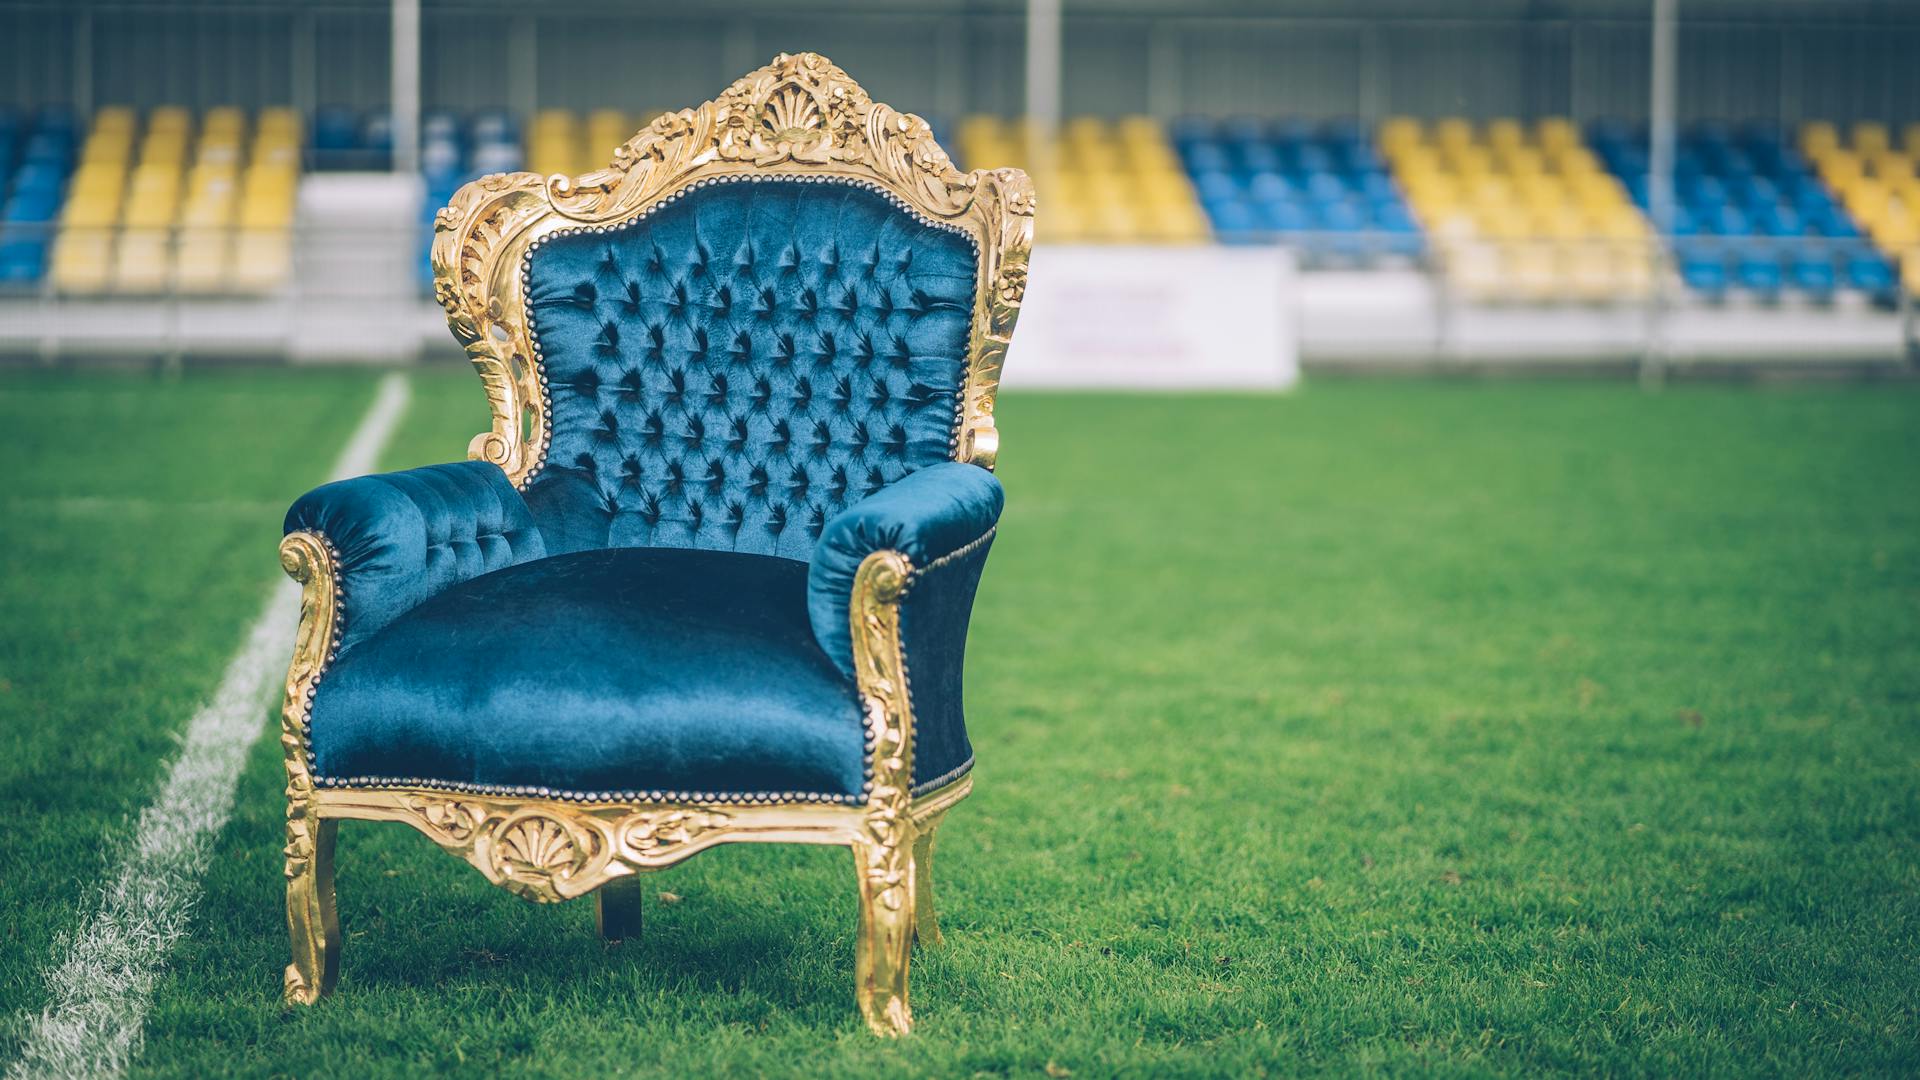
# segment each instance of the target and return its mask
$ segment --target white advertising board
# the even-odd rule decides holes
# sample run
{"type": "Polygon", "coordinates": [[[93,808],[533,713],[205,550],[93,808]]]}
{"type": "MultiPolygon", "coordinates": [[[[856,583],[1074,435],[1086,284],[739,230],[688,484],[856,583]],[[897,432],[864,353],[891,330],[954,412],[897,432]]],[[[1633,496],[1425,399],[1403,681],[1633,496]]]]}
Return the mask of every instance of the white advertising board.
{"type": "Polygon", "coordinates": [[[1299,378],[1292,256],[1273,247],[1164,247],[1041,245],[1032,251],[1028,287],[1003,377],[1009,387],[1216,388],[1283,388],[1299,378]]]}

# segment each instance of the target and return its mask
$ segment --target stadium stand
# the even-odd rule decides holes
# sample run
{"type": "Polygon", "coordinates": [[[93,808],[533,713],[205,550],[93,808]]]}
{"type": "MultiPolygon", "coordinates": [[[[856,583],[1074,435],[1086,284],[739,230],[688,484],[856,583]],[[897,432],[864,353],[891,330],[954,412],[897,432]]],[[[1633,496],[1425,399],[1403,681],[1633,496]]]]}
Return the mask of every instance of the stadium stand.
{"type": "Polygon", "coordinates": [[[1894,289],[1893,266],[1900,267],[1900,281],[1909,295],[1920,296],[1920,175],[1916,175],[1916,162],[1920,162],[1920,123],[1906,125],[1898,146],[1893,145],[1886,125],[1872,121],[1854,124],[1845,143],[1833,123],[1815,122],[1803,126],[1799,145],[1828,189],[1838,197],[1878,251],[1872,255],[1855,245],[1846,264],[1856,286],[1883,297],[1894,289]]]}
{"type": "Polygon", "coordinates": [[[1220,121],[1192,118],[1179,122],[1173,137],[1218,238],[1229,243],[1280,241],[1299,248],[1313,261],[1366,262],[1388,257],[1418,257],[1424,246],[1419,228],[1403,196],[1364,130],[1356,124],[1336,121],[1318,125],[1300,120],[1269,121],[1245,117],[1220,121]]]}
{"type": "MultiPolygon", "coordinates": [[[[421,209],[417,267],[422,290],[430,292],[433,285],[430,255],[433,219],[439,208],[447,204],[460,185],[489,173],[520,170],[526,158],[513,117],[504,110],[488,110],[466,118],[444,111],[431,112],[422,118],[421,167],[425,193],[421,209]]],[[[578,154],[578,147],[550,142],[542,145],[542,153],[563,155],[570,161],[578,154]]],[[[555,133],[551,126],[545,132],[550,140],[555,133]]]]}
{"type": "Polygon", "coordinates": [[[391,165],[392,134],[390,118],[383,112],[363,112],[340,106],[327,106],[315,110],[309,147],[311,167],[317,171],[385,169],[391,165]]]}
{"type": "Polygon", "coordinates": [[[1148,117],[1126,117],[1116,122],[1081,116],[1066,122],[1054,144],[1040,148],[1042,161],[1033,161],[1026,124],[987,116],[970,116],[961,123],[954,146],[964,168],[1020,167],[1033,174],[1037,194],[1047,202],[1048,212],[1037,219],[1037,240],[1055,242],[1130,243],[1192,243],[1209,239],[1209,227],[1180,161],[1160,124],[1148,117]]]}
{"type": "Polygon", "coordinates": [[[564,173],[574,175],[606,167],[614,149],[629,139],[639,127],[650,121],[653,114],[630,115],[620,109],[604,108],[593,111],[583,119],[574,110],[550,109],[537,113],[530,124],[526,144],[527,169],[544,174],[564,173]]]}
{"type": "Polygon", "coordinates": [[[76,155],[78,124],[72,112],[62,107],[42,108],[29,122],[10,111],[0,111],[0,286],[32,287],[42,279],[76,155]]]}
{"type": "Polygon", "coordinates": [[[1407,117],[1384,122],[1379,135],[1381,148],[1431,239],[1451,287],[1473,300],[1605,302],[1643,298],[1651,290],[1653,253],[1650,230],[1619,181],[1607,172],[1569,120],[1548,117],[1529,127],[1514,119],[1496,119],[1479,128],[1463,118],[1447,118],[1428,126],[1407,117]]]}
{"type": "MultiPolygon", "coordinates": [[[[1187,118],[1167,128],[1151,118],[1072,118],[1034,161],[1024,121],[973,115],[950,143],[965,167],[1018,166],[1032,170],[1050,211],[1041,220],[1041,241],[1108,243],[1284,243],[1300,249],[1308,266],[1369,266],[1433,258],[1450,287],[1464,299],[1486,302],[1640,301],[1651,292],[1653,267],[1645,131],[1602,121],[1583,133],[1568,120],[1389,119],[1374,132],[1345,121],[1187,118]]],[[[68,109],[0,113],[0,286],[31,289],[44,279],[66,295],[254,294],[274,291],[291,277],[294,209],[303,169],[384,168],[390,162],[391,130],[383,114],[330,107],[316,110],[309,124],[290,108],[268,108],[251,119],[232,106],[194,114],[164,105],[141,117],[129,107],[103,107],[84,125],[68,109]]],[[[1767,300],[1793,294],[1823,301],[1848,288],[1889,303],[1899,288],[1920,296],[1920,123],[1893,135],[1884,124],[1812,122],[1791,142],[1768,128],[1703,124],[1686,131],[1676,150],[1672,261],[1680,281],[1708,302],[1739,293],[1767,300]]],[[[430,286],[431,218],[460,185],[484,173],[517,169],[576,174],[599,168],[650,114],[547,109],[526,119],[524,144],[514,115],[498,109],[468,114],[432,112],[423,117],[419,279],[430,286]]]]}
{"type": "Polygon", "coordinates": [[[198,122],[186,109],[164,106],[150,110],[143,133],[132,109],[105,107],[94,116],[61,216],[50,276],[55,289],[73,295],[112,293],[135,295],[257,293],[279,288],[290,277],[293,216],[300,169],[301,124],[297,113],[283,108],[262,110],[250,148],[245,114],[235,107],[210,108],[198,122]]]}
{"type": "MultiPolygon", "coordinates": [[[[1862,240],[1857,226],[1797,150],[1771,129],[1756,127],[1735,130],[1720,124],[1700,124],[1685,132],[1676,144],[1671,248],[1680,279],[1701,298],[1717,302],[1736,290],[1765,302],[1793,293],[1819,302],[1831,299],[1840,288],[1852,288],[1883,298],[1892,284],[1891,267],[1862,240]]],[[[1639,208],[1648,208],[1646,133],[1608,122],[1593,125],[1590,138],[1611,172],[1627,186],[1639,208]]]]}

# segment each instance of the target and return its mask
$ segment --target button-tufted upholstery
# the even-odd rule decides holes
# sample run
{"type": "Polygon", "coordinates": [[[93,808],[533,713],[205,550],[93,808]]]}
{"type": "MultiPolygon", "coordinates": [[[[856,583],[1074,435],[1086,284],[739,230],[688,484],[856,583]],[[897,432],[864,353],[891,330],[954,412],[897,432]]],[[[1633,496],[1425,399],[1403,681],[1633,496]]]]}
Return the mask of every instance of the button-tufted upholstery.
{"type": "Polygon", "coordinates": [[[546,555],[541,535],[520,496],[498,467],[485,462],[469,461],[354,478],[325,485],[304,495],[290,509],[285,520],[285,531],[308,530],[325,536],[336,550],[342,593],[341,646],[350,647],[427,599],[462,581],[546,555]]]}
{"type": "Polygon", "coordinates": [[[808,558],[828,519],[852,503],[952,453],[974,291],[976,255],[968,238],[925,221],[863,185],[772,179],[713,184],[619,229],[554,236],[530,255],[528,305],[547,381],[553,431],[545,463],[526,491],[526,500],[554,553],[610,546],[671,546],[808,558]]]}

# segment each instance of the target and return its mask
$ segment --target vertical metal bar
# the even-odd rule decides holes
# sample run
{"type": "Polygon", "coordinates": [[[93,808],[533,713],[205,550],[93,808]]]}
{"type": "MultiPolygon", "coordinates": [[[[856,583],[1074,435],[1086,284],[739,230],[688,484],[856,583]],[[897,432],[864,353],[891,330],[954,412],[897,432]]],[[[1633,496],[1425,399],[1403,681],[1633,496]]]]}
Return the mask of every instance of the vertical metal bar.
{"type": "Polygon", "coordinates": [[[1654,284],[1646,347],[1642,356],[1641,375],[1642,383],[1656,383],[1663,378],[1667,349],[1668,281],[1670,277],[1664,255],[1673,220],[1673,170],[1676,138],[1677,30],[1679,0],[1654,0],[1652,22],[1648,192],[1649,214],[1655,233],[1654,284]]]}
{"type": "Polygon", "coordinates": [[[1148,26],[1148,107],[1151,114],[1163,120],[1173,119],[1184,112],[1182,36],[1178,29],[1165,20],[1155,19],[1148,26]]]}
{"type": "Polygon", "coordinates": [[[93,17],[90,12],[83,11],[76,15],[73,32],[73,103],[78,114],[83,117],[90,117],[94,107],[94,50],[93,17]]]}
{"type": "Polygon", "coordinates": [[[508,106],[525,120],[529,120],[539,107],[538,78],[538,20],[529,15],[523,14],[513,17],[508,43],[508,106]]]}
{"type": "Polygon", "coordinates": [[[290,58],[288,74],[287,101],[301,116],[310,118],[317,103],[315,42],[317,38],[314,13],[305,9],[294,12],[290,20],[290,58]]]}
{"type": "MultiPolygon", "coordinates": [[[[970,37],[967,21],[964,17],[940,17],[932,20],[932,28],[939,45],[935,50],[933,65],[933,91],[931,97],[936,114],[944,123],[957,124],[964,114],[978,107],[968,96],[970,57],[968,46],[970,37]]],[[[941,134],[944,138],[949,133],[942,130],[941,134]]]]}
{"type": "Polygon", "coordinates": [[[398,173],[417,173],[419,168],[420,76],[420,0],[392,0],[390,116],[392,120],[393,170],[398,173]]]}
{"type": "Polygon", "coordinates": [[[1582,22],[1577,16],[1569,19],[1567,71],[1567,88],[1568,116],[1575,124],[1584,126],[1588,119],[1582,93],[1582,80],[1583,72],[1581,43],[1582,39],[1582,22]]]}
{"type": "Polygon", "coordinates": [[[1654,0],[1650,105],[1650,171],[1648,182],[1650,216],[1656,228],[1665,234],[1672,224],[1672,186],[1676,131],[1675,121],[1677,0],[1654,0]]]}
{"type": "Polygon", "coordinates": [[[1046,173],[1061,118],[1062,44],[1062,0],[1028,0],[1026,27],[1025,103],[1028,120],[1029,164],[1042,174],[1046,173]]]}
{"type": "Polygon", "coordinates": [[[721,74],[721,83],[726,84],[753,70],[769,58],[756,58],[754,29],[750,21],[743,18],[734,18],[726,24],[722,45],[722,61],[725,69],[721,74]]]}
{"type": "Polygon", "coordinates": [[[1386,50],[1382,27],[1370,21],[1359,31],[1359,50],[1360,54],[1357,119],[1369,129],[1377,125],[1387,112],[1390,87],[1388,66],[1385,62],[1386,50]]]}

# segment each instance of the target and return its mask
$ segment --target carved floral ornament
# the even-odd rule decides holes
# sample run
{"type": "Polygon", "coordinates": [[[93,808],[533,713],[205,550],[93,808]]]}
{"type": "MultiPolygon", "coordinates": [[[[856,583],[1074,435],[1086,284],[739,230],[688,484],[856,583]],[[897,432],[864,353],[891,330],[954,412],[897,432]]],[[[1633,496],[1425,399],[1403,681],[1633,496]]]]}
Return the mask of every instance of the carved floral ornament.
{"type": "Polygon", "coordinates": [[[532,243],[561,229],[619,225],[700,182],[723,177],[833,176],[877,185],[926,218],[960,228],[973,238],[981,259],[956,457],[991,467],[996,446],[992,405],[1008,340],[1022,300],[1035,205],[1032,184],[1018,169],[958,172],[923,119],[874,102],[845,72],[817,53],[783,54],[700,107],[663,114],[616,150],[608,167],[582,175],[490,174],[462,188],[435,217],[435,294],[455,335],[480,373],[495,417],[492,429],[473,440],[469,456],[497,463],[522,487],[537,468],[547,440],[547,404],[524,308],[523,258],[532,243]]]}

